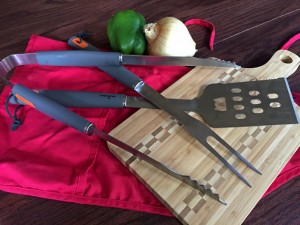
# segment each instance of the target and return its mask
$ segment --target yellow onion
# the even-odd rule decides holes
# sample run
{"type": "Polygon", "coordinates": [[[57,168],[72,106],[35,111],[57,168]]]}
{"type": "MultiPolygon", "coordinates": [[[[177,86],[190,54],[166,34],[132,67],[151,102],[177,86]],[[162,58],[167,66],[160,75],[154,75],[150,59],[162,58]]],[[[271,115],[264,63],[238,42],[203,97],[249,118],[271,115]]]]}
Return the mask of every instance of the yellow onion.
{"type": "Polygon", "coordinates": [[[187,28],[182,21],[176,18],[172,17],[166,17],[161,19],[155,23],[150,23],[145,25],[144,28],[145,35],[148,43],[148,55],[167,56],[193,56],[197,50],[196,48],[196,44],[192,38],[187,28]]]}

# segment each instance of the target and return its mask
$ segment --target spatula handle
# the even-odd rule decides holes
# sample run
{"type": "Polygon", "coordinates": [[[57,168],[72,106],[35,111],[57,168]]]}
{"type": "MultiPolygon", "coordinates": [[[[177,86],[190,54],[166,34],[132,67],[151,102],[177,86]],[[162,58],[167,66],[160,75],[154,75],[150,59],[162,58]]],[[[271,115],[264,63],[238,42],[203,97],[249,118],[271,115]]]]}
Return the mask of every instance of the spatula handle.
{"type": "MultiPolygon", "coordinates": [[[[66,107],[79,108],[123,108],[126,103],[126,95],[120,94],[103,93],[97,92],[72,91],[67,90],[40,90],[38,93],[66,107]]],[[[10,104],[19,104],[24,105],[24,102],[14,96],[10,100],[10,104]]]]}
{"type": "Polygon", "coordinates": [[[69,110],[55,102],[40,94],[20,84],[16,84],[12,89],[12,93],[20,100],[30,106],[47,115],[52,118],[61,122],[69,126],[74,128],[83,133],[92,134],[88,132],[93,124],[84,118],[69,110]]]}

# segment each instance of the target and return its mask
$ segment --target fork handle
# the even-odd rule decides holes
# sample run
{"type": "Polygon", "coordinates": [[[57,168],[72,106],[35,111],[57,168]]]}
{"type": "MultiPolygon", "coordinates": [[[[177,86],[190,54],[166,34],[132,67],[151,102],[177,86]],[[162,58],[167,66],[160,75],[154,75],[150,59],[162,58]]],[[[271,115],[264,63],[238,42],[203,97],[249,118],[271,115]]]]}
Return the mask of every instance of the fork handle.
{"type": "MultiPolygon", "coordinates": [[[[140,82],[142,81],[142,79],[138,77],[138,76],[131,72],[121,65],[117,66],[111,66],[102,64],[97,66],[98,68],[108,74],[113,78],[117,80],[126,86],[132,89],[140,82]]],[[[68,41],[69,46],[73,48],[73,49],[80,50],[79,53],[83,51],[86,52],[91,51],[91,52],[95,51],[99,53],[100,52],[102,52],[94,46],[82,40],[75,36],[76,37],[71,37],[68,41]]]]}

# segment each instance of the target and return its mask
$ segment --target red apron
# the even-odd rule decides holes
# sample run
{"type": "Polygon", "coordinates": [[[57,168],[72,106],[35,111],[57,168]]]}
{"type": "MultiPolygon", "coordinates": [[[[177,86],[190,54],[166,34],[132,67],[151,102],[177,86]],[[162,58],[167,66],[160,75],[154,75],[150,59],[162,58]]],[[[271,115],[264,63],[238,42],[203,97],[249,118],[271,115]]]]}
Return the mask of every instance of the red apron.
{"type": "MultiPolygon", "coordinates": [[[[139,181],[135,176],[110,153],[105,142],[96,138],[87,136],[54,120],[30,107],[22,107],[18,113],[24,123],[15,131],[11,131],[10,126],[12,122],[5,110],[5,101],[11,91],[6,87],[0,97],[0,147],[0,190],[13,193],[36,196],[45,198],[78,203],[121,208],[165,215],[172,215],[139,181]]],[[[92,91],[116,93],[123,93],[129,95],[137,95],[135,93],[96,68],[68,67],[53,67],[33,65],[17,67],[11,79],[12,83],[20,83],[32,89],[59,89],[92,91]]],[[[173,67],[127,66],[129,70],[141,77],[148,85],[161,92],[191,69],[186,67],[173,67]]],[[[98,128],[108,132],[134,113],[137,109],[71,109],[75,112],[96,124],[98,128]]],[[[69,49],[66,43],[35,35],[31,36],[26,52],[32,52],[48,50],[62,50],[69,49]]],[[[300,173],[300,153],[299,149],[266,193],[270,192],[288,180],[300,173]]],[[[300,103],[300,94],[295,94],[295,101],[300,103]]],[[[12,113],[16,106],[9,106],[9,109],[12,113]]]]}

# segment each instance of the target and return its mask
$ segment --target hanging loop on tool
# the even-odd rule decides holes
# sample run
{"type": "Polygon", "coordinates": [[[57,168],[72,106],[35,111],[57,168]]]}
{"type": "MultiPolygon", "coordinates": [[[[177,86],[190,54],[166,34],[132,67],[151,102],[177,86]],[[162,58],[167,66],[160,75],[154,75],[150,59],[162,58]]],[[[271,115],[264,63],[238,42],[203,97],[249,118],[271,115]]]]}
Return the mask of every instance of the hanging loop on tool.
{"type": "Polygon", "coordinates": [[[75,35],[79,38],[80,42],[80,43],[85,39],[87,39],[93,36],[93,33],[92,32],[82,31],[78,33],[75,35]]]}
{"type": "Polygon", "coordinates": [[[23,124],[23,121],[17,117],[17,113],[22,106],[23,108],[23,105],[21,105],[17,106],[15,110],[14,111],[14,115],[12,115],[9,111],[8,107],[9,101],[14,95],[12,94],[10,94],[6,100],[5,104],[7,115],[8,113],[9,117],[13,119],[13,123],[11,125],[11,130],[14,131],[20,126],[23,124]]]}

